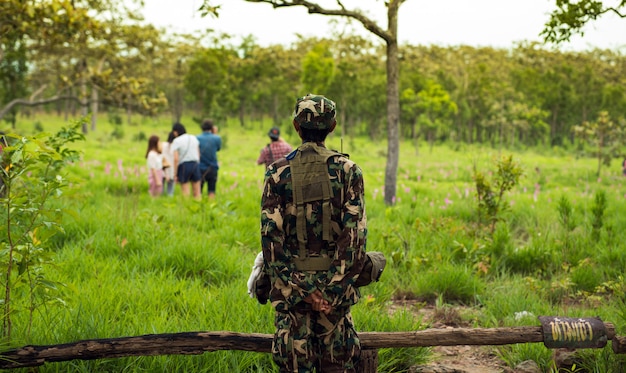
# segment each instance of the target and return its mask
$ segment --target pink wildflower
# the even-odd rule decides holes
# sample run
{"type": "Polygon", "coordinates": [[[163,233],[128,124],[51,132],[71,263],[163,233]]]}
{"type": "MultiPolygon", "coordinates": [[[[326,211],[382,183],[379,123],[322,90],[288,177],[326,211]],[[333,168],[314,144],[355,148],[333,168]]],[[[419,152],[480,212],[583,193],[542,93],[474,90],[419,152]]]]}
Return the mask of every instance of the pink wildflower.
{"type": "Polygon", "coordinates": [[[117,165],[121,175],[124,180],[125,180],[124,171],[123,163],[122,159],[118,159],[117,165]]]}

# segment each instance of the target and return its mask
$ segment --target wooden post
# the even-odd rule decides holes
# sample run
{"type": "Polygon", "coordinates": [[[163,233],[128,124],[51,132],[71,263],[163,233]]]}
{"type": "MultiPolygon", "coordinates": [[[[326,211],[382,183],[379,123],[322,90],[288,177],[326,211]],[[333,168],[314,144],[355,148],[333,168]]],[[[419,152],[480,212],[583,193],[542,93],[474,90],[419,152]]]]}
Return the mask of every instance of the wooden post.
{"type": "Polygon", "coordinates": [[[361,360],[359,366],[358,372],[367,373],[377,373],[378,361],[378,349],[362,349],[361,354],[361,360]]]}
{"type": "Polygon", "coordinates": [[[626,337],[622,336],[617,336],[612,339],[612,347],[613,351],[617,354],[626,354],[626,337]]]}

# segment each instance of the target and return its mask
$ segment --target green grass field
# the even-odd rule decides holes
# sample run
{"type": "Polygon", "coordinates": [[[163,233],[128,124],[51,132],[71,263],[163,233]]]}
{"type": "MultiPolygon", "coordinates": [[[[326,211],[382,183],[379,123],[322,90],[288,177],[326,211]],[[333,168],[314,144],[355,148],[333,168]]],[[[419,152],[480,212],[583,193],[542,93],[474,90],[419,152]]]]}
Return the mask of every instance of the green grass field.
{"type": "MultiPolygon", "coordinates": [[[[511,152],[474,145],[437,145],[431,150],[425,143],[418,149],[410,142],[402,142],[396,204],[391,208],[383,202],[386,141],[332,136],[326,143],[331,148],[344,150],[364,171],[369,234],[367,249],[383,251],[390,260],[380,282],[362,289],[363,299],[352,311],[359,331],[410,331],[428,328],[432,320],[423,319],[418,310],[425,307],[456,307],[466,327],[487,327],[540,325],[536,316],[599,317],[616,325],[618,336],[626,332],[625,282],[624,277],[626,232],[626,190],[618,159],[597,178],[595,159],[578,157],[563,149],[541,149],[511,152]],[[478,225],[473,168],[490,175],[497,158],[511,153],[526,173],[518,185],[504,197],[511,205],[491,235],[478,225]],[[596,194],[605,193],[607,200],[600,228],[594,228],[596,194]],[[564,224],[563,213],[570,211],[570,225],[564,224]]],[[[246,333],[273,333],[272,307],[259,305],[247,295],[246,283],[256,253],[260,250],[259,220],[263,167],[255,164],[259,151],[268,141],[266,133],[271,124],[254,123],[244,129],[236,122],[218,123],[225,147],[218,153],[220,164],[216,201],[183,199],[178,186],[173,197],[149,197],[145,159],[147,137],[155,133],[164,140],[172,124],[166,119],[137,119],[138,124],[121,127],[123,135],[103,119],[85,141],[72,146],[84,152],[81,161],[66,168],[73,181],[61,196],[49,202],[71,212],[63,217],[64,234],[53,236],[47,244],[55,263],[46,267],[45,277],[64,284],[59,293],[63,302],[39,306],[29,333],[27,311],[14,314],[11,347],[65,343],[85,339],[194,331],[230,331],[246,333]]],[[[40,372],[226,372],[270,372],[273,368],[269,354],[230,351],[206,353],[198,356],[162,356],[51,363],[40,368],[40,372]]],[[[550,351],[540,343],[498,347],[493,350],[512,367],[523,360],[534,359],[546,373],[551,371],[550,351]]],[[[429,349],[381,349],[379,372],[402,372],[429,359],[429,349]]],[[[625,360],[611,352],[610,345],[599,351],[583,351],[580,366],[591,372],[620,372],[625,360]]],[[[17,132],[28,135],[40,128],[53,133],[65,123],[52,115],[19,119],[17,132]]],[[[297,136],[286,121],[281,130],[292,146],[298,144],[297,136]]],[[[184,120],[189,133],[199,133],[199,126],[184,120]]]]}

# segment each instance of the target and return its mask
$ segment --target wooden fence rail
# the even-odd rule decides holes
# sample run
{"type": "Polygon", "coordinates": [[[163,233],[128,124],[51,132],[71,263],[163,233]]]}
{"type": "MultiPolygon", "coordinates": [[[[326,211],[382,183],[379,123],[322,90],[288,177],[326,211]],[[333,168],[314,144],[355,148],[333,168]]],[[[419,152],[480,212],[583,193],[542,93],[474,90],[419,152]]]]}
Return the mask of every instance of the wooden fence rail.
{"type": "MultiPolygon", "coordinates": [[[[75,360],[90,360],[104,358],[118,358],[123,357],[186,354],[200,354],[211,351],[230,350],[251,351],[269,353],[271,349],[272,335],[267,334],[224,332],[188,332],[164,334],[153,334],[130,337],[85,340],[58,345],[26,346],[0,353],[0,369],[6,369],[39,366],[45,363],[75,360]]],[[[359,333],[363,349],[375,352],[380,348],[420,347],[464,345],[501,345],[538,342],[544,342],[544,335],[541,327],[514,327],[510,328],[482,328],[430,329],[411,332],[363,332],[359,333]]],[[[612,346],[615,353],[626,353],[626,337],[616,337],[613,323],[604,323],[608,340],[612,340],[612,346]]],[[[375,367],[365,371],[375,372],[375,367]]]]}

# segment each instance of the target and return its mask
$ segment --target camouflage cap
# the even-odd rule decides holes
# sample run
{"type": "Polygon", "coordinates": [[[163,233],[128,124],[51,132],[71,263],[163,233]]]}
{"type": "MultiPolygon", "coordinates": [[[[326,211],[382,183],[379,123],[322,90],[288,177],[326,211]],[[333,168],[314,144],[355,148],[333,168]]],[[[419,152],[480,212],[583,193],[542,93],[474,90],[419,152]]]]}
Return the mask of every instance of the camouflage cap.
{"type": "Polygon", "coordinates": [[[336,111],[336,107],[335,102],[321,95],[309,94],[308,95],[298,98],[295,106],[294,119],[302,128],[315,129],[329,129],[335,121],[336,111]]]}

